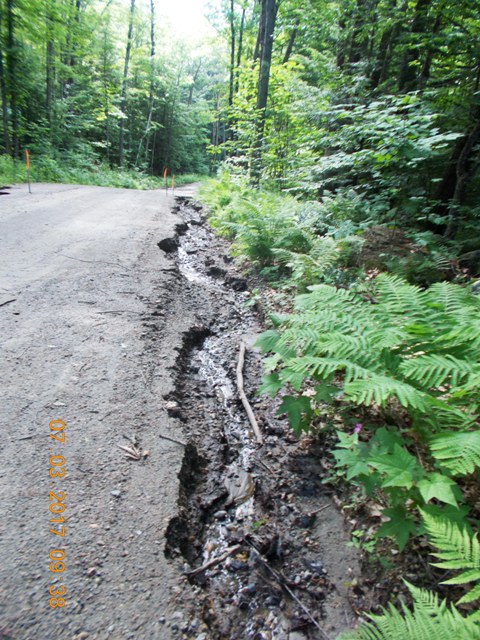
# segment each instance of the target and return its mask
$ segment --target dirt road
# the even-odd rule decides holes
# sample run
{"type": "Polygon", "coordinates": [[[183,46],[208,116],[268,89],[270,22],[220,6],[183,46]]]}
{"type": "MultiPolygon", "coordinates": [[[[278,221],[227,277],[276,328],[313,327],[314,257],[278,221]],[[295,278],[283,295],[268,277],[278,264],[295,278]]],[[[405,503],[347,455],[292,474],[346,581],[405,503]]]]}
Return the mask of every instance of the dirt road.
{"type": "Polygon", "coordinates": [[[173,271],[168,256],[157,247],[158,242],[173,235],[179,218],[171,212],[172,196],[160,191],[141,192],[116,189],[59,185],[35,185],[31,196],[24,187],[16,187],[0,199],[0,313],[3,395],[0,416],[2,426],[1,493],[0,638],[20,640],[102,638],[169,639],[171,631],[164,619],[175,615],[175,592],[179,584],[163,554],[164,530],[175,511],[183,446],[159,436],[182,439],[175,422],[167,414],[165,397],[172,391],[172,369],[184,334],[195,321],[194,309],[177,308],[172,285],[173,271]],[[119,445],[138,453],[140,460],[133,460],[119,445]],[[50,601],[50,587],[57,598],[50,601]]]}

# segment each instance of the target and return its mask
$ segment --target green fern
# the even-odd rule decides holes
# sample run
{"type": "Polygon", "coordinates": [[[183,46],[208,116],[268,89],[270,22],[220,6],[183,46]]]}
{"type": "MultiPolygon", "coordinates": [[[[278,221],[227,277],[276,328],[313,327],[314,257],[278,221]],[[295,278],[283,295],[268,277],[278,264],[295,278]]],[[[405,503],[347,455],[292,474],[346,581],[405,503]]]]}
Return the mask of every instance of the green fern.
{"type": "Polygon", "coordinates": [[[445,518],[435,517],[422,511],[422,516],[430,541],[438,550],[432,554],[442,562],[432,563],[438,567],[450,570],[461,570],[460,574],[443,582],[443,584],[454,585],[463,585],[468,583],[477,582],[477,584],[460,599],[457,604],[473,602],[480,597],[480,543],[477,537],[465,526],[461,527],[456,523],[445,518]]]}
{"type": "Polygon", "coordinates": [[[415,428],[439,430],[453,426],[460,429],[469,429],[480,408],[476,384],[480,375],[480,353],[468,330],[465,335],[457,328],[471,329],[475,324],[478,332],[479,302],[459,286],[439,284],[426,291],[409,284],[397,277],[383,274],[376,278],[373,294],[375,304],[352,292],[325,285],[310,286],[310,293],[298,296],[295,311],[280,327],[279,339],[274,349],[277,353],[287,347],[294,357],[280,359],[279,378],[287,383],[295,373],[317,380],[327,380],[336,375],[342,378],[345,399],[364,405],[376,404],[384,408],[393,399],[410,412],[415,428]]]}
{"type": "Polygon", "coordinates": [[[476,468],[480,467],[480,432],[478,431],[460,433],[450,432],[433,437],[430,442],[430,447],[433,457],[445,468],[457,475],[465,475],[473,473],[476,468]]]}
{"type": "Polygon", "coordinates": [[[383,609],[383,615],[369,615],[370,622],[362,624],[358,629],[340,635],[338,640],[480,640],[480,627],[471,620],[464,618],[454,606],[448,607],[444,601],[440,602],[437,594],[417,588],[410,584],[406,583],[413,597],[413,612],[402,604],[401,611],[397,611],[391,604],[388,609],[383,609]]]}
{"type": "Polygon", "coordinates": [[[480,372],[479,366],[467,360],[461,360],[450,355],[442,355],[432,354],[415,358],[404,362],[401,367],[401,371],[406,378],[421,384],[425,387],[429,387],[438,388],[446,384],[454,386],[458,386],[480,372]]]}

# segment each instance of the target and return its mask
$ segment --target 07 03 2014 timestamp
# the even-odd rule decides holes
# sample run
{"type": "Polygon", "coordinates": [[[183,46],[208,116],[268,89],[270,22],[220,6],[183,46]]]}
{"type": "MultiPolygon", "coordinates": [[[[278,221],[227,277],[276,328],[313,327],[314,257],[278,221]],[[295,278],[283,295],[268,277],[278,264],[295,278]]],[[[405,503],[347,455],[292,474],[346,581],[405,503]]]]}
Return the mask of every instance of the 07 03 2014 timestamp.
{"type": "MultiPolygon", "coordinates": [[[[65,524],[66,492],[56,487],[56,482],[64,477],[66,461],[64,455],[57,455],[52,446],[50,449],[49,466],[50,485],[49,500],[50,524],[51,524],[50,533],[55,536],[65,539],[66,533],[65,524]]],[[[51,579],[57,578],[59,582],[63,581],[63,576],[59,575],[64,572],[66,564],[66,555],[64,549],[53,548],[49,554],[49,570],[53,574],[51,579]]],[[[61,420],[54,420],[49,423],[50,431],[51,444],[57,446],[65,444],[66,438],[66,423],[61,420]]],[[[65,607],[66,602],[64,597],[67,591],[65,585],[52,584],[49,588],[49,604],[52,609],[65,607]]],[[[58,542],[55,542],[55,547],[59,546],[58,542]]]]}

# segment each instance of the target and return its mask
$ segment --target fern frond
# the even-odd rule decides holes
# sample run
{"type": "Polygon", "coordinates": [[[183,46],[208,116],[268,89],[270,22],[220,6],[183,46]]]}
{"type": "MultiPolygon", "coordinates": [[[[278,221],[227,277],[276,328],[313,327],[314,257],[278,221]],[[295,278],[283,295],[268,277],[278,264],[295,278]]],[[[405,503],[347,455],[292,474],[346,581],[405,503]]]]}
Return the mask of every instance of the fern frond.
{"type": "Polygon", "coordinates": [[[456,386],[460,384],[478,371],[478,367],[470,361],[465,360],[461,360],[450,355],[443,356],[441,355],[431,354],[407,360],[401,365],[400,369],[406,378],[421,383],[424,388],[437,388],[447,383],[456,386]]]}
{"type": "Polygon", "coordinates": [[[451,432],[435,436],[430,440],[430,447],[433,457],[441,462],[442,466],[450,470],[455,474],[462,475],[467,475],[474,472],[477,467],[480,467],[480,431],[457,433],[451,432]]]}
{"type": "Polygon", "coordinates": [[[345,371],[345,380],[361,379],[371,374],[369,370],[357,364],[348,360],[304,356],[292,359],[288,364],[288,370],[301,374],[304,376],[310,375],[319,379],[326,379],[335,373],[345,371]]]}
{"type": "Polygon", "coordinates": [[[443,311],[448,314],[455,314],[459,312],[463,315],[466,307],[472,307],[473,312],[476,306],[476,312],[480,311],[480,302],[473,295],[463,288],[447,282],[440,282],[432,285],[426,294],[427,299],[429,304],[438,308],[440,304],[443,311]]]}
{"type": "Polygon", "coordinates": [[[380,406],[384,406],[390,398],[396,398],[403,407],[421,410],[426,410],[426,404],[423,392],[420,391],[408,384],[390,377],[383,375],[377,375],[370,369],[369,374],[362,380],[357,380],[345,384],[345,395],[358,404],[370,405],[374,403],[380,406]]]}
{"type": "Polygon", "coordinates": [[[362,624],[357,630],[348,632],[339,636],[338,640],[480,640],[480,627],[475,624],[473,620],[463,617],[454,606],[449,608],[444,601],[440,602],[437,594],[417,588],[407,583],[413,597],[414,603],[412,612],[404,604],[399,612],[391,604],[388,610],[383,609],[383,615],[369,615],[371,622],[362,624]]]}
{"type": "MultiPolygon", "coordinates": [[[[462,527],[446,518],[436,517],[421,510],[422,516],[430,541],[438,550],[432,554],[442,562],[432,563],[436,566],[445,569],[462,569],[461,573],[451,579],[444,581],[444,584],[465,584],[476,581],[480,581],[480,543],[476,535],[470,532],[466,527],[462,527]]],[[[476,599],[480,594],[480,585],[476,585],[474,589],[465,595],[459,602],[470,602],[476,599]]]]}
{"type": "Polygon", "coordinates": [[[407,314],[412,318],[423,318],[427,316],[424,304],[426,294],[419,287],[407,284],[405,280],[397,276],[381,274],[375,280],[377,294],[382,300],[382,306],[392,314],[399,314],[403,316],[407,314]]]}

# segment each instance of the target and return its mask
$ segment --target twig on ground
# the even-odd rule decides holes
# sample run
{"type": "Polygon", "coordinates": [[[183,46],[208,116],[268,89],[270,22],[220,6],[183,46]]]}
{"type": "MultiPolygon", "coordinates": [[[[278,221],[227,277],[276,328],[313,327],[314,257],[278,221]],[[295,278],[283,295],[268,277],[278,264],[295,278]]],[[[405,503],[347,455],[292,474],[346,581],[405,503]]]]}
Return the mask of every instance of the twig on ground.
{"type": "Polygon", "coordinates": [[[315,510],[309,512],[309,516],[314,515],[319,513],[326,509],[331,507],[333,505],[331,504],[327,504],[315,510]]]}
{"type": "Polygon", "coordinates": [[[240,398],[247,414],[248,418],[256,437],[257,443],[263,445],[263,437],[252,409],[244,391],[243,369],[245,356],[245,349],[246,351],[245,343],[241,340],[240,347],[239,358],[237,368],[237,387],[240,398]]]}
{"type": "Polygon", "coordinates": [[[139,451],[135,445],[131,447],[117,444],[117,447],[121,449],[125,452],[126,456],[136,461],[138,461],[142,459],[142,455],[141,451],[139,451]]]}
{"type": "Polygon", "coordinates": [[[254,550],[257,558],[270,573],[274,577],[277,582],[301,608],[319,631],[323,639],[324,640],[331,640],[325,632],[320,626],[308,609],[290,588],[287,584],[287,580],[283,573],[272,568],[269,563],[252,543],[247,540],[244,541],[254,550]]]}
{"type": "Polygon", "coordinates": [[[221,563],[234,553],[241,549],[241,545],[237,544],[227,549],[225,553],[220,556],[213,558],[203,565],[191,571],[187,572],[187,576],[194,576],[199,574],[208,569],[221,563]]]}
{"type": "Polygon", "coordinates": [[[142,312],[130,310],[108,310],[106,311],[100,311],[95,313],[100,314],[114,314],[129,313],[141,315],[144,313],[142,312]]]}
{"type": "Polygon", "coordinates": [[[159,437],[163,439],[168,440],[172,442],[180,445],[186,447],[187,445],[186,443],[175,439],[168,436],[162,435],[163,434],[158,434],[159,437]]]}
{"type": "Polygon", "coordinates": [[[14,299],[10,299],[6,301],[0,303],[0,307],[4,306],[17,300],[15,299],[17,298],[12,298],[14,299]]]}
{"type": "Polygon", "coordinates": [[[254,462],[254,463],[263,467],[271,474],[274,475],[276,475],[275,471],[274,471],[263,461],[259,459],[255,459],[254,462]]]}

